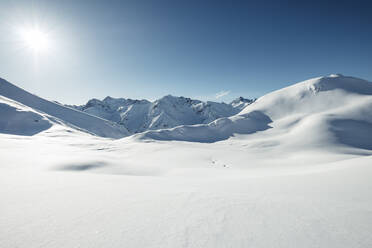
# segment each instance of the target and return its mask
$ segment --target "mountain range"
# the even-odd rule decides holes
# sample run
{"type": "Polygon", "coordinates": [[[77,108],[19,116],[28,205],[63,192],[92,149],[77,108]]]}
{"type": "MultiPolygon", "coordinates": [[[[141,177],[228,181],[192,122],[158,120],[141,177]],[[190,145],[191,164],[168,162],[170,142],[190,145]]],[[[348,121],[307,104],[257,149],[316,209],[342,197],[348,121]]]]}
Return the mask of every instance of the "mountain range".
{"type": "Polygon", "coordinates": [[[312,145],[330,143],[340,145],[345,145],[365,149],[372,149],[372,112],[372,84],[366,80],[335,74],[327,76],[313,78],[273,92],[254,100],[239,98],[230,103],[204,102],[183,97],[166,96],[153,102],[145,100],[136,100],[107,97],[103,100],[92,99],[84,105],[78,106],[68,106],[46,100],[30,93],[2,79],[0,81],[0,132],[10,134],[33,135],[48,129],[53,126],[62,126],[70,130],[81,131],[102,137],[119,138],[130,136],[134,139],[173,140],[199,142],[214,142],[224,140],[234,136],[252,134],[262,131],[270,134],[270,139],[280,139],[281,141],[273,141],[273,144],[289,143],[298,145],[312,145]]]}
{"type": "Polygon", "coordinates": [[[209,101],[205,102],[183,97],[177,97],[168,95],[152,102],[145,100],[136,100],[120,98],[113,98],[109,96],[102,100],[94,99],[89,100],[85,105],[76,106],[72,105],[68,106],[78,110],[116,123],[125,127],[131,133],[139,133],[148,130],[153,130],[176,127],[182,125],[206,124],[219,118],[232,116],[237,114],[247,106],[255,101],[253,100],[240,97],[228,104],[209,101]]]}

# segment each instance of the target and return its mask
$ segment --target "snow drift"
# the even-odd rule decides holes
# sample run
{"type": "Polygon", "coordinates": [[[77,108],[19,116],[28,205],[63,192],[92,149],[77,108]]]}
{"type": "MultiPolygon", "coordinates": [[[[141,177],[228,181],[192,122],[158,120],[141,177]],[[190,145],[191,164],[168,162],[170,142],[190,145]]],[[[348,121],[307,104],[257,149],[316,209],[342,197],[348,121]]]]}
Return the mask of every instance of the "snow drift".
{"type": "Polygon", "coordinates": [[[227,139],[235,134],[250,134],[270,128],[268,124],[272,121],[268,116],[258,111],[253,111],[246,114],[235,116],[228,118],[220,118],[208,124],[200,125],[184,125],[169,129],[149,131],[134,136],[135,138],[142,139],[171,140],[175,140],[195,142],[202,142],[209,143],[227,139]]]}
{"type": "Polygon", "coordinates": [[[1,106],[1,114],[2,124],[0,127],[0,132],[22,134],[34,134],[52,125],[46,125],[45,120],[36,123],[36,120],[40,120],[41,117],[37,117],[35,111],[39,111],[48,115],[51,117],[49,121],[55,123],[61,122],[66,125],[103,137],[120,138],[129,135],[129,132],[123,127],[114,123],[64,106],[57,103],[51,102],[29,93],[22,89],[0,78],[0,95],[22,104],[34,110],[30,112],[18,111],[9,105],[8,107],[5,102],[1,106]],[[29,127],[30,119],[34,120],[34,123],[29,127]]]}

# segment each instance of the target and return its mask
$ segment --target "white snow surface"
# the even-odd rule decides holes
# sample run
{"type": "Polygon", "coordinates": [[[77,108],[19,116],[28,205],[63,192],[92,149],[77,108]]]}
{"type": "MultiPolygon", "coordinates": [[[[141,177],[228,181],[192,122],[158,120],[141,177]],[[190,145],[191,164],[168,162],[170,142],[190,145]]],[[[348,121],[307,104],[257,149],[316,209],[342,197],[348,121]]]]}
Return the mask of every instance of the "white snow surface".
{"type": "Polygon", "coordinates": [[[91,135],[68,125],[55,123],[52,116],[11,100],[9,96],[0,97],[0,247],[93,247],[193,247],[213,248],[226,247],[277,247],[281,248],[316,247],[364,248],[372,247],[372,172],[371,83],[358,79],[336,75],[309,80],[263,96],[236,116],[218,119],[210,124],[190,125],[164,130],[150,131],[121,139],[113,140],[91,135]],[[13,118],[10,126],[4,119],[13,118]],[[22,129],[27,133],[17,133],[22,129]]]}

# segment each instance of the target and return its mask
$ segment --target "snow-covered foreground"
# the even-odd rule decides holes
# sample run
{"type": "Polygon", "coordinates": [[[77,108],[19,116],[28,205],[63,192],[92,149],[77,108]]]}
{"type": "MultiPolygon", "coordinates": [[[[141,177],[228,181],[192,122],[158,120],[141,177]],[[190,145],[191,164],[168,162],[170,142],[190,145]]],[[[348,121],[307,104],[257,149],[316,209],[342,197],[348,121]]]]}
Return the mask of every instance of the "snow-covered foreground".
{"type": "Polygon", "coordinates": [[[53,108],[48,112],[21,104],[5,93],[0,99],[0,247],[173,247],[286,247],[372,247],[372,85],[367,81],[336,75],[303,82],[267,95],[245,108],[239,115],[219,119],[209,124],[176,127],[171,129],[151,131],[120,139],[103,138],[89,134],[85,128],[114,136],[124,131],[110,123],[84,113],[45,103],[53,108]],[[69,111],[79,119],[78,128],[69,122],[69,111]],[[57,120],[53,115],[58,110],[63,112],[57,120]]]}
{"type": "Polygon", "coordinates": [[[129,140],[114,141],[62,130],[51,130],[32,137],[1,135],[0,203],[0,233],[1,247],[349,247],[372,247],[372,211],[372,152],[365,151],[363,155],[333,153],[319,150],[281,154],[282,151],[266,151],[252,147],[254,143],[233,139],[212,144],[204,144],[185,142],[153,142],[145,143],[129,140]]]}

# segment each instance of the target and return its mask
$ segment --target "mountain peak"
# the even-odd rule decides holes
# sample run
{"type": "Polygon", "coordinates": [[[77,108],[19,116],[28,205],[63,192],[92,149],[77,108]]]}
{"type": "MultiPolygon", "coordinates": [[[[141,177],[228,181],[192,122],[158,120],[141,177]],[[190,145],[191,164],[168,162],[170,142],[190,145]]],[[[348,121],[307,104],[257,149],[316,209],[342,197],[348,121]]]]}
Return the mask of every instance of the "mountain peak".
{"type": "Polygon", "coordinates": [[[340,73],[335,73],[337,74],[331,74],[327,77],[333,78],[342,77],[344,77],[344,75],[340,73]]]}
{"type": "Polygon", "coordinates": [[[312,85],[309,87],[313,89],[317,92],[324,91],[337,90],[341,90],[353,93],[365,95],[372,95],[372,83],[362,79],[354,77],[349,76],[345,76],[341,74],[332,74],[325,77],[316,78],[307,80],[302,83],[312,85]]]}
{"type": "Polygon", "coordinates": [[[235,108],[243,109],[247,106],[254,102],[256,100],[251,99],[247,99],[242,97],[243,96],[241,96],[237,98],[230,103],[231,106],[235,108]]]}
{"type": "Polygon", "coordinates": [[[104,101],[110,101],[116,99],[110,96],[106,96],[103,100],[104,101]]]}
{"type": "Polygon", "coordinates": [[[244,102],[249,103],[255,101],[252,99],[248,99],[241,96],[237,98],[232,101],[231,103],[244,102]]]}

